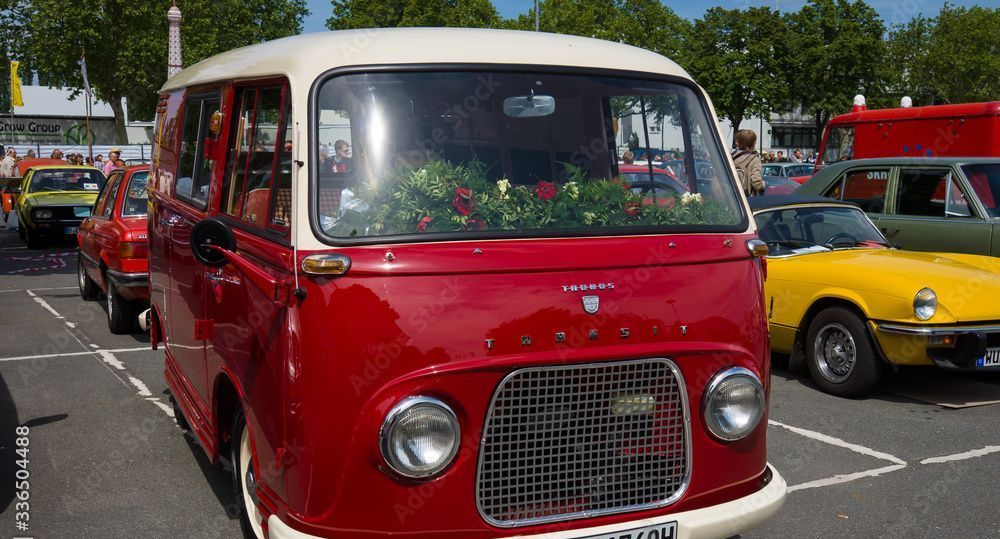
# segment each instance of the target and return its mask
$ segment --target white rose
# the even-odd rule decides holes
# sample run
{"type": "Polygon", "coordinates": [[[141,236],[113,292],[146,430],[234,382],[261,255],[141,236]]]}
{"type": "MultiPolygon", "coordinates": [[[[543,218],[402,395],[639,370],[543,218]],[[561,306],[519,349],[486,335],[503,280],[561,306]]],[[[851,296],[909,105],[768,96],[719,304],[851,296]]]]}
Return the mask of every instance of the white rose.
{"type": "Polygon", "coordinates": [[[593,223],[594,219],[597,217],[595,213],[589,212],[584,212],[583,217],[585,224],[589,225],[593,223]]]}
{"type": "Polygon", "coordinates": [[[497,186],[499,191],[501,195],[506,195],[508,190],[510,187],[510,182],[506,179],[502,179],[497,182],[497,186]]]}
{"type": "Polygon", "coordinates": [[[577,201],[579,194],[579,188],[577,183],[573,181],[565,183],[564,189],[567,193],[570,198],[577,201]]]}

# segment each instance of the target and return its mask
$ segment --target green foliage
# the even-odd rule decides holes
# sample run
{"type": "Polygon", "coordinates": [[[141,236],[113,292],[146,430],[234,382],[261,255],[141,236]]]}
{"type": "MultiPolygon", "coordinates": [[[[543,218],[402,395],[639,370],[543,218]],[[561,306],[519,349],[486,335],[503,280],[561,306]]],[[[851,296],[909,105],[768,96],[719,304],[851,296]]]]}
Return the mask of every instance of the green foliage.
{"type": "MultiPolygon", "coordinates": [[[[166,12],[171,3],[125,0],[32,0],[26,4],[22,18],[0,28],[2,42],[19,42],[27,49],[31,67],[37,72],[42,84],[82,89],[82,77],[77,61],[86,50],[89,80],[97,98],[111,104],[119,124],[119,142],[124,142],[124,119],[120,104],[122,97],[129,100],[131,117],[151,120],[156,100],[156,92],[166,80],[167,32],[166,12]]],[[[183,2],[182,41],[185,64],[189,65],[220,52],[262,41],[298,33],[305,13],[305,0],[187,0],[183,2]]]]}
{"type": "Polygon", "coordinates": [[[682,63],[711,96],[718,115],[732,122],[734,134],[743,118],[753,115],[764,116],[783,105],[789,97],[788,88],[784,80],[787,67],[787,30],[785,21],[781,15],[765,7],[741,9],[710,8],[701,20],[696,21],[690,35],[682,63]]]}
{"type": "Polygon", "coordinates": [[[877,94],[877,73],[884,49],[883,36],[885,29],[880,17],[871,6],[860,0],[810,0],[801,10],[787,15],[789,62],[786,78],[791,97],[802,104],[804,111],[815,115],[817,136],[831,115],[850,110],[855,94],[877,94]]]}
{"type": "Polygon", "coordinates": [[[332,0],[332,16],[327,19],[326,26],[332,30],[397,27],[458,27],[497,28],[502,26],[501,18],[491,0],[332,0]]]}
{"type": "Polygon", "coordinates": [[[421,167],[401,168],[377,187],[361,187],[356,196],[364,202],[365,211],[349,210],[328,231],[336,235],[352,236],[370,226],[373,233],[378,235],[420,232],[450,232],[468,230],[530,230],[560,228],[610,227],[656,225],[730,224],[735,217],[728,208],[698,195],[685,195],[681,200],[663,199],[656,201],[633,192],[626,182],[616,179],[590,179],[584,170],[567,164],[568,180],[565,184],[542,182],[532,186],[511,184],[508,180],[489,181],[483,164],[456,165],[434,158],[421,167]]]}
{"type": "Polygon", "coordinates": [[[912,70],[906,73],[910,88],[903,88],[918,100],[916,104],[928,105],[936,102],[957,103],[994,100],[1000,98],[1000,80],[997,76],[1000,71],[1000,8],[972,7],[968,8],[945,5],[934,21],[925,22],[923,47],[913,52],[912,59],[912,70]]]}

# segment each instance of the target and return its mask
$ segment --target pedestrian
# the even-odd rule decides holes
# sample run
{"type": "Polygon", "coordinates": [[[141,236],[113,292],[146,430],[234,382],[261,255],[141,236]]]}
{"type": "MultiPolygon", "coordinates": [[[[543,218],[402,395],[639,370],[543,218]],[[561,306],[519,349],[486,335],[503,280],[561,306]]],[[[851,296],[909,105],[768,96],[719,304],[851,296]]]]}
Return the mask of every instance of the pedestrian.
{"type": "Polygon", "coordinates": [[[776,158],[776,162],[780,163],[784,163],[788,161],[786,159],[783,151],[778,151],[777,154],[776,158]]]}
{"type": "Polygon", "coordinates": [[[34,149],[28,149],[26,153],[25,159],[35,159],[36,157],[36,153],[34,149]]]}
{"type": "Polygon", "coordinates": [[[55,159],[63,159],[63,153],[60,149],[56,148],[51,152],[50,157],[50,158],[55,159]]]}
{"type": "Polygon", "coordinates": [[[16,172],[17,154],[14,147],[7,148],[5,157],[0,162],[0,177],[8,178],[17,176],[16,172]]]}
{"type": "Polygon", "coordinates": [[[634,153],[630,150],[626,150],[622,155],[622,157],[624,164],[629,165],[634,164],[634,153]]]}
{"type": "Polygon", "coordinates": [[[94,157],[94,164],[95,168],[97,168],[101,170],[103,170],[104,163],[103,156],[102,154],[99,154],[94,157]]]}
{"type": "Polygon", "coordinates": [[[804,163],[804,159],[803,154],[801,149],[795,149],[793,153],[792,162],[800,164],[804,163]]]}
{"type": "Polygon", "coordinates": [[[86,158],[85,156],[84,162],[86,166],[94,167],[95,165],[94,161],[91,157],[87,156],[86,158]]]}
{"type": "Polygon", "coordinates": [[[752,196],[763,194],[765,187],[762,175],[762,162],[761,158],[754,149],[757,141],[757,136],[755,132],[749,129],[741,129],[735,135],[736,149],[732,156],[741,187],[747,196],[752,196]]]}
{"type": "Polygon", "coordinates": [[[105,176],[109,175],[112,171],[125,168],[125,163],[120,159],[121,149],[115,146],[109,153],[109,160],[104,164],[103,171],[105,176]]]}
{"type": "Polygon", "coordinates": [[[809,151],[807,155],[807,162],[813,164],[815,163],[815,156],[813,151],[809,151]]]}

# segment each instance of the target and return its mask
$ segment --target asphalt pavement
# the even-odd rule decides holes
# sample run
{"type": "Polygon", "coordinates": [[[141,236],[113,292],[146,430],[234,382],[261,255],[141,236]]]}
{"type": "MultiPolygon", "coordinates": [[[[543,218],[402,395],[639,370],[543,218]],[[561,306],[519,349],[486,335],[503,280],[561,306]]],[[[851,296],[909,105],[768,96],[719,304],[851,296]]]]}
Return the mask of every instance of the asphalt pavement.
{"type": "MultiPolygon", "coordinates": [[[[28,251],[14,233],[0,232],[0,301],[3,307],[0,352],[0,479],[0,532],[0,537],[39,537],[128,538],[143,537],[240,538],[227,472],[208,462],[199,446],[174,423],[164,380],[162,351],[151,351],[145,334],[117,336],[108,332],[103,303],[81,301],[76,287],[74,244],[56,243],[43,250],[28,251]],[[27,469],[28,490],[14,483],[27,469]],[[18,426],[28,426],[28,436],[19,436],[18,426]],[[17,522],[27,522],[27,529],[17,529],[17,522]],[[16,453],[26,442],[28,452],[16,453]]],[[[863,400],[845,400],[820,393],[807,378],[778,368],[773,378],[768,457],[791,486],[785,507],[772,521],[742,537],[835,538],[849,537],[922,538],[1000,538],[1000,404],[953,409],[881,392],[863,400]]],[[[960,394],[968,383],[991,383],[1000,401],[1000,379],[933,373],[942,386],[960,394]]]]}

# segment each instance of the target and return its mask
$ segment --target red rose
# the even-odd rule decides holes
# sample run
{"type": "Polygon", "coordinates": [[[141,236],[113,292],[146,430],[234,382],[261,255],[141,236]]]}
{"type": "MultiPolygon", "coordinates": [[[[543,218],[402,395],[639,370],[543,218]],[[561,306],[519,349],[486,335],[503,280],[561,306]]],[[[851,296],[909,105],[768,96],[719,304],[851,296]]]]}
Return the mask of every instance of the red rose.
{"type": "Polygon", "coordinates": [[[636,217],[639,215],[641,208],[641,203],[635,201],[625,202],[625,210],[626,214],[630,217],[636,217]]]}
{"type": "Polygon", "coordinates": [[[455,188],[455,197],[452,204],[458,213],[464,216],[469,215],[474,208],[474,203],[472,199],[472,193],[471,189],[465,188],[455,188]]]}
{"type": "Polygon", "coordinates": [[[434,219],[430,216],[424,216],[419,222],[416,229],[420,232],[426,232],[430,223],[434,219]]]}
{"type": "Polygon", "coordinates": [[[537,195],[540,200],[549,200],[555,197],[557,193],[557,188],[555,184],[551,182],[540,181],[537,185],[537,195]]]}

